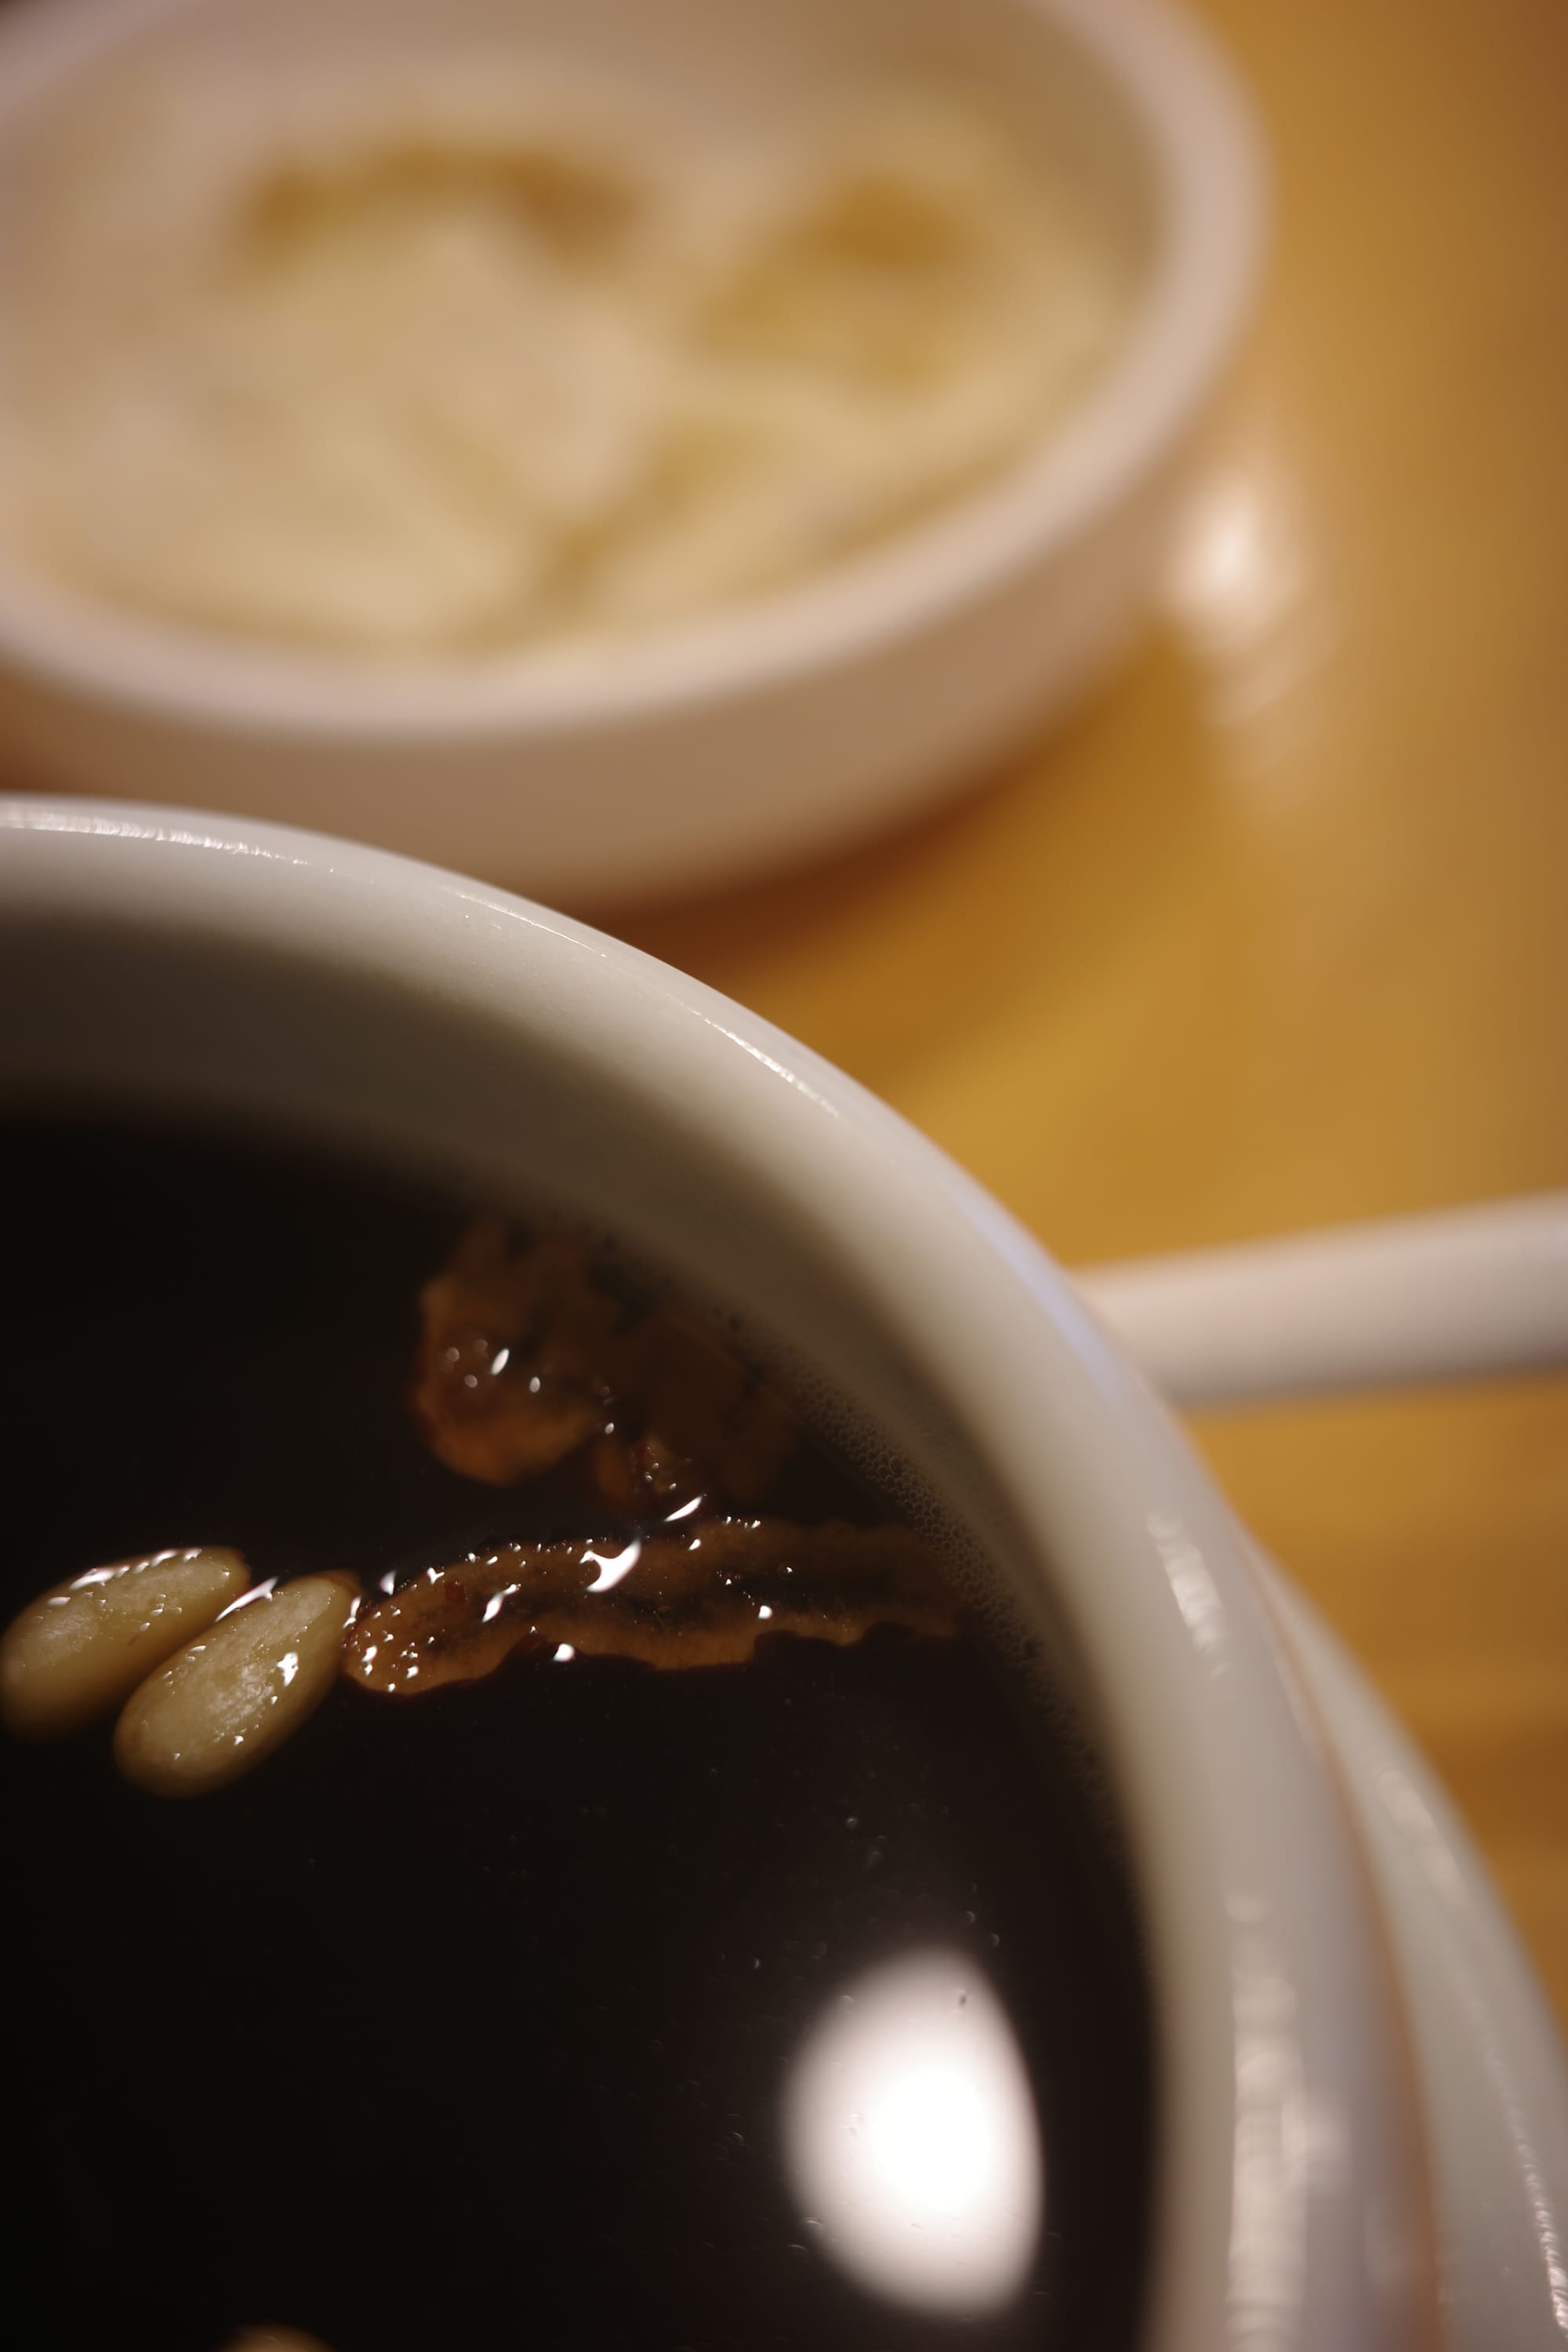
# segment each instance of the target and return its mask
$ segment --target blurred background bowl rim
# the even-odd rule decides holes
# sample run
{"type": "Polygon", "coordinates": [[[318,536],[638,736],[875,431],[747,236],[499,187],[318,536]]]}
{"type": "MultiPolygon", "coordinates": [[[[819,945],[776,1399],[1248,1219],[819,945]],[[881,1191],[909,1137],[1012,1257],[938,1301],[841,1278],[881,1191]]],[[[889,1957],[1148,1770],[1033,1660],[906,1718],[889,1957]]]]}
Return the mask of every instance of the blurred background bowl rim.
{"type": "MultiPolygon", "coordinates": [[[[1262,135],[1227,61],[1206,31],[1164,0],[1007,0],[1019,12],[1046,20],[1087,52],[1126,108],[1151,154],[1161,247],[1121,348],[1079,404],[1027,453],[929,518],[802,583],[727,609],[618,638],[523,646],[510,658],[376,660],[272,646],[135,613],[57,585],[0,549],[0,661],[98,699],[248,728],[259,734],[438,740],[577,733],[856,667],[889,646],[949,622],[1069,549],[1147,481],[1175,451],[1235,343],[1258,276],[1267,205],[1262,135]]],[[[0,101],[0,133],[80,67],[162,18],[208,4],[200,0],[29,0],[0,31],[8,94],[0,101]]]]}

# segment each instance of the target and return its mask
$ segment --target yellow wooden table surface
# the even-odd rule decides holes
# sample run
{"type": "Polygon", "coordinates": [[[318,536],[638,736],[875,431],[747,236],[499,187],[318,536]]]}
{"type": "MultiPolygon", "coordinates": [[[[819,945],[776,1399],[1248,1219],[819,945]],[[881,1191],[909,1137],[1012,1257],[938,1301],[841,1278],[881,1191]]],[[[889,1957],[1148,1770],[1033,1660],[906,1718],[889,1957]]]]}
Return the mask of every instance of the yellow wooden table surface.
{"type": "MultiPolygon", "coordinates": [[[[1023,768],[919,832],[812,875],[622,926],[633,938],[767,1014],[867,1081],[975,1171],[1065,1260],[1081,1262],[1568,1182],[1568,7],[1546,0],[1321,0],[1296,7],[1213,0],[1209,11],[1251,83],[1275,143],[1279,215],[1271,278],[1256,334],[1204,447],[1162,617],[1122,678],[1023,768]]],[[[1448,1778],[1568,2014],[1568,1380],[1204,1419],[1194,1433],[1245,1515],[1352,1643],[1448,1778]]]]}

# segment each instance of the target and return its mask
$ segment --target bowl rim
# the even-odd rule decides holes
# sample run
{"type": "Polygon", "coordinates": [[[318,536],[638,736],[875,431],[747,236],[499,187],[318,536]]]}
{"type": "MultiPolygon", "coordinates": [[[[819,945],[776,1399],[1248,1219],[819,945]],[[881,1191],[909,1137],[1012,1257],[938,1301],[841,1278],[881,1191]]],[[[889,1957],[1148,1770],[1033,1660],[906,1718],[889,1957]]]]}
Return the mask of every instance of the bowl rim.
{"type": "MultiPolygon", "coordinates": [[[[1264,143],[1248,102],[1213,37],[1166,0],[1009,0],[1078,44],[1119,93],[1147,144],[1159,195],[1163,232],[1145,290],[1122,345],[1084,401],[1030,453],[927,520],[805,582],[739,606],[615,640],[542,646],[469,666],[436,660],[391,666],[263,645],[137,614],[49,582],[0,549],[0,657],[89,698],[243,727],[267,738],[306,734],[367,742],[574,735],[855,667],[896,642],[931,630],[1074,544],[1141,488],[1177,446],[1235,343],[1259,270],[1268,206],[1264,143]]],[[[205,0],[31,0],[0,24],[0,130],[104,48],[205,0]]]]}
{"type": "MultiPolygon", "coordinates": [[[[380,1020],[410,997],[438,1010],[440,1048],[499,1034],[519,1075],[565,1060],[574,1087],[606,1095],[701,1151],[778,1232],[795,1231],[959,1423],[1031,1538],[1033,1569],[1066,1612],[1099,1715],[1114,1731],[1115,1775],[1159,1961],[1157,2173],[1151,2297],[1141,2352],[1184,2352],[1265,2337],[1316,2352],[1399,2352],[1436,2322],[1421,2136],[1394,1970],[1349,1806],[1291,1655],[1228,1508],[1173,1425],[1037,1244],[981,1187],[887,1105],[764,1021],[626,944],[510,895],[384,853],[276,825],[117,803],[0,800],[0,922],[25,1017],[0,1026],[0,1073],[28,1070],[26,1028],[47,1039],[53,999],[28,982],[29,933],[56,940],[79,970],[81,926],[101,935],[127,974],[152,940],[210,962],[238,947],[318,997],[306,1057],[317,1050],[322,988],[345,973],[372,991],[380,1020]]],[[[430,1039],[349,1074],[326,1038],[331,1120],[353,1134],[343,1088],[392,1101],[430,1039]]],[[[299,1052],[289,1049],[290,1118],[305,1125],[299,1052]]],[[[205,1063],[219,1053],[204,1000],[194,1017],[205,1063]]],[[[488,1139],[496,1115],[491,1095],[465,1116],[488,1139]]],[[[93,997],[82,1034],[98,1052],[103,1006],[93,997]]],[[[622,1192],[642,1185],[641,1169],[623,1162],[622,1192]]]]}

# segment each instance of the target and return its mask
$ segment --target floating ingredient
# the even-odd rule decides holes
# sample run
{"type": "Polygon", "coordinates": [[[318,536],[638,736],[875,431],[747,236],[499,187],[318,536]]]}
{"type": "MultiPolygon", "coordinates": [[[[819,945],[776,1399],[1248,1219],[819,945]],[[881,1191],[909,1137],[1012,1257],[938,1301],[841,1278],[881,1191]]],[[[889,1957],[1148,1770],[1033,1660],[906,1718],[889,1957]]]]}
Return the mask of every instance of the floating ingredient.
{"type": "Polygon", "coordinates": [[[695,1325],[659,1307],[637,1305],[596,1279],[586,1247],[561,1234],[519,1242],[503,1218],[489,1213],[474,1220],[420,1297],[422,1331],[410,1390],[416,1418],[432,1449],[447,1466],[486,1484],[506,1486],[541,1475],[595,1440],[595,1475],[605,1498],[621,1510],[715,1490],[739,1505],[763,1496],[799,1439],[794,1417],[741,1361],[695,1325]]]}
{"type": "Polygon", "coordinates": [[[250,1572],[240,1554],[222,1547],[164,1550],[100,1566],[59,1583],[20,1612],[0,1641],[0,1718],[14,1734],[29,1739],[72,1733],[119,1706],[147,1675],[216,1619],[251,1583],[250,1572]]]}
{"type": "Polygon", "coordinates": [[[245,1601],[146,1681],[131,1697],[115,1729],[114,1758],[127,1779],[154,1795],[193,1796],[221,1787],[253,1769],[297,1730],[331,1688],[338,1674],[343,1635],[358,1599],[351,1580],[323,1575],[307,1577],[245,1601]]]}
{"type": "Polygon", "coordinates": [[[765,1520],[700,1520],[689,1534],[508,1547],[424,1571],[358,1617],[343,1650],[343,1673],[362,1687],[400,1698],[487,1677],[511,1657],[570,1652],[635,1660],[663,1670],[742,1664],[764,1636],[787,1633],[847,1647],[879,1624],[900,1625],[917,1634],[944,1638],[956,1631],[958,1602],[928,1547],[906,1528],[811,1527],[765,1520]]]}

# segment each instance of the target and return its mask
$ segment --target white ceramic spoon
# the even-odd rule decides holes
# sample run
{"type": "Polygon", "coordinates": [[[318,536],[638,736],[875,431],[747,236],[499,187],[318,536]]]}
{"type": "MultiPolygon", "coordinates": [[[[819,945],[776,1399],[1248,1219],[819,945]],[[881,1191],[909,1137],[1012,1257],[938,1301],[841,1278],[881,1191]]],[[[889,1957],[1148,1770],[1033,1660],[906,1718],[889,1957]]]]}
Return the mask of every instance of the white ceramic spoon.
{"type": "Polygon", "coordinates": [[[1568,1191],[1428,1215],[1081,1270],[1075,1279],[1096,1312],[1171,1402],[1185,1406],[1258,1401],[1276,1396],[1568,1367],[1568,1191]]]}

